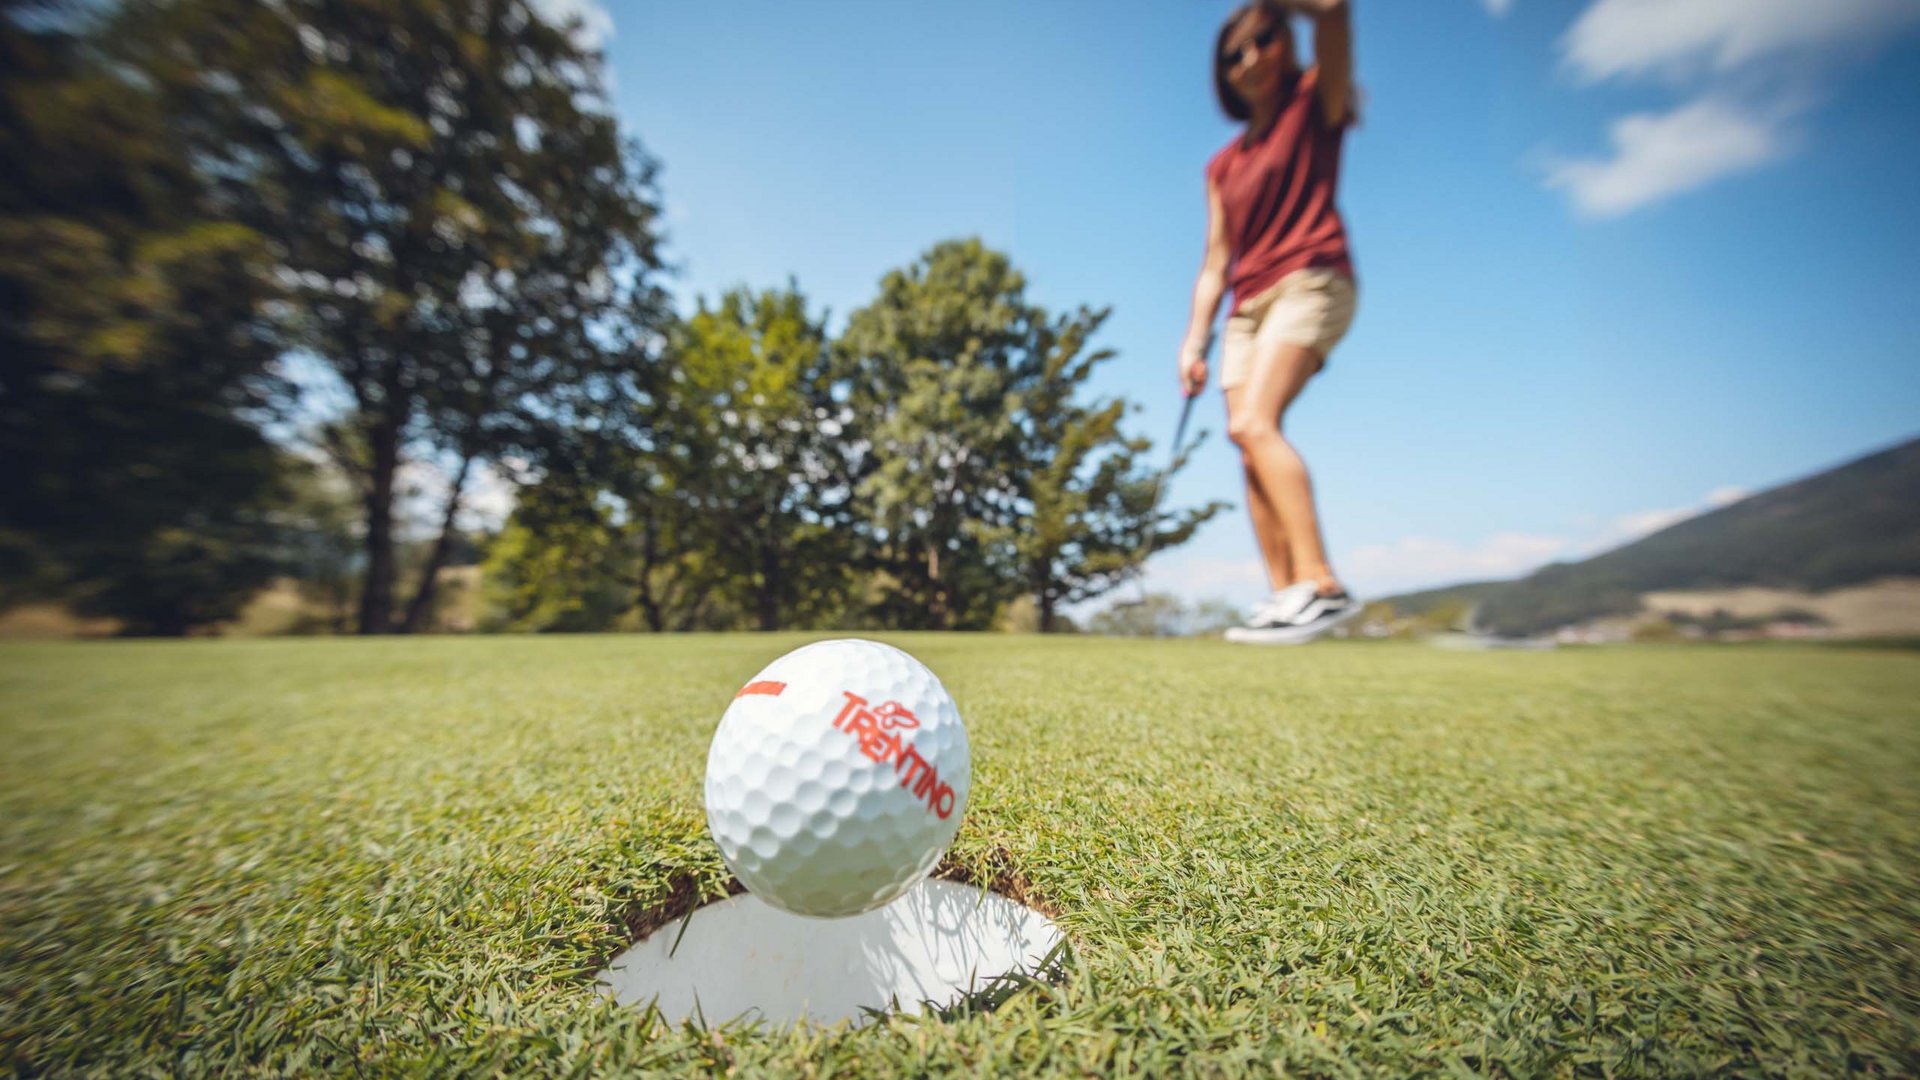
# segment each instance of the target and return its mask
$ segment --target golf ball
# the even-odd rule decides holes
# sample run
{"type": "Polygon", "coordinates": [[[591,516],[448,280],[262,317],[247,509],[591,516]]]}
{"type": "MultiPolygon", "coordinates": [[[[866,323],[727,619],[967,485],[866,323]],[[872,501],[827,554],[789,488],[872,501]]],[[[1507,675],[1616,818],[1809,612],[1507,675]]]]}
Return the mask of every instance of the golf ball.
{"type": "Polygon", "coordinates": [[[776,907],[801,915],[839,918],[872,910],[898,897],[930,872],[957,833],[970,789],[970,753],[966,730],[951,697],[930,669],[900,649],[868,640],[845,639],[813,643],[782,656],[748,681],[723,715],[709,750],[704,790],[708,827],[727,864],[752,893],[776,907]]]}

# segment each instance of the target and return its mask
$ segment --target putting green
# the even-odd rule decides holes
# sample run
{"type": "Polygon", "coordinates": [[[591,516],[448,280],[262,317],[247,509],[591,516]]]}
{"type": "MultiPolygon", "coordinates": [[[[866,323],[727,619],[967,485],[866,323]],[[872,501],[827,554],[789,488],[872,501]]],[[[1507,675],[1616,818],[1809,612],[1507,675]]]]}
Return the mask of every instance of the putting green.
{"type": "Polygon", "coordinates": [[[1458,653],[1385,643],[1253,651],[1216,642],[884,634],[940,673],[969,723],[976,772],[955,873],[1020,882],[1073,939],[1062,982],[1013,994],[996,1010],[892,1020],[855,1032],[672,1029],[595,996],[592,975],[664,908],[726,887],[698,802],[707,737],[733,691],[799,635],[14,644],[0,654],[0,1059],[17,1070],[580,1074],[641,1069],[818,1075],[864,1070],[1079,1074],[1196,1072],[1596,1074],[1913,1072],[1920,1050],[1920,653],[1799,647],[1646,647],[1530,653],[1458,653]]]}

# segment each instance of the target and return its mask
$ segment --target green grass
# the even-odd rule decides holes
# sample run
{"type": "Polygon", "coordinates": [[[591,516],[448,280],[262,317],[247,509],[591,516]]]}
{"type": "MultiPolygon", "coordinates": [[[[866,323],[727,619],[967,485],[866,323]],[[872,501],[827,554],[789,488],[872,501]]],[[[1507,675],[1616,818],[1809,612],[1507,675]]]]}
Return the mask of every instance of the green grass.
{"type": "Polygon", "coordinates": [[[725,636],[302,641],[8,646],[0,654],[0,1063],[28,1073],[578,1074],[650,1071],[828,1074],[859,1070],[1051,1073],[1620,1075],[1915,1073],[1920,1048],[1920,655],[1876,650],[1639,648],[1516,655],[1355,644],[1260,652],[1214,643],[944,636],[892,637],[942,675],[968,719],[975,755],[973,800],[956,846],[962,864],[1023,875],[1073,938],[1072,960],[1058,985],[1019,992],[996,1011],[822,1031],[667,1028],[598,998],[591,976],[675,888],[719,895],[727,876],[704,830],[699,794],[707,737],[735,687],[800,637],[725,636]]]}

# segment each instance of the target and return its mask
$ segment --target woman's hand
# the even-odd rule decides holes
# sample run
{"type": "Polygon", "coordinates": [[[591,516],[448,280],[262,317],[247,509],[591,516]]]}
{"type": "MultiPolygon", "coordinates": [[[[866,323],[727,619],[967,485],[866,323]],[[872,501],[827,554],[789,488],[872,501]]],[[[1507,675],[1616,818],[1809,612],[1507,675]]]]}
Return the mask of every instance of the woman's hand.
{"type": "Polygon", "coordinates": [[[1205,349],[1183,348],[1177,367],[1177,375],[1184,397],[1192,398],[1205,389],[1208,377],[1208,368],[1205,349]]]}
{"type": "Polygon", "coordinates": [[[1348,8],[1347,0],[1280,0],[1281,6],[1293,13],[1311,18],[1317,18],[1348,8]]]}

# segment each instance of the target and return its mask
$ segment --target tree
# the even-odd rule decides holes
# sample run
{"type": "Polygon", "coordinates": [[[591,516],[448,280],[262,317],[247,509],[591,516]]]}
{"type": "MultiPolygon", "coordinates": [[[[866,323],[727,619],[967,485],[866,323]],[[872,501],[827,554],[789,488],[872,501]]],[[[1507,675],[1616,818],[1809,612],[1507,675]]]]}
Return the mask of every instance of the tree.
{"type": "Polygon", "coordinates": [[[1191,608],[1185,632],[1191,635],[1217,635],[1233,627],[1243,624],[1246,614],[1234,604],[1216,598],[1198,601],[1191,608]]]}
{"type": "Polygon", "coordinates": [[[1113,603],[1093,615],[1088,624],[1089,630],[1094,633],[1115,636],[1171,637],[1184,635],[1190,614],[1188,607],[1178,596],[1162,593],[1150,593],[1140,603],[1113,603]]]}
{"type": "Polygon", "coordinates": [[[511,625],[540,626],[563,614],[576,626],[587,609],[596,623],[610,625],[632,610],[653,631],[727,626],[740,613],[762,630],[832,621],[845,610],[852,581],[852,450],[841,432],[849,414],[838,388],[823,324],[808,315],[804,295],[793,287],[757,293],[736,289],[700,309],[670,334],[663,363],[649,366],[643,393],[603,412],[587,430],[576,430],[546,457],[540,482],[526,489],[489,567],[503,581],[499,597],[511,625]]]}
{"type": "Polygon", "coordinates": [[[551,474],[540,482],[521,489],[514,512],[490,547],[483,571],[499,628],[525,630],[604,630],[635,626],[656,632],[729,629],[739,620],[736,610],[727,602],[721,572],[708,553],[683,538],[685,520],[650,498],[629,501],[608,489],[579,484],[578,479],[551,474]]]}
{"type": "MultiPolygon", "coordinates": [[[[543,448],[551,428],[572,424],[574,407],[630,391],[635,355],[607,345],[607,321],[659,309],[652,165],[604,110],[598,59],[523,0],[425,0],[404,4],[296,0],[275,4],[181,0],[140,10],[152,25],[128,27],[129,59],[164,91],[226,214],[274,240],[278,276],[287,289],[284,324],[337,374],[351,400],[350,410],[325,429],[325,446],[355,482],[363,508],[365,561],[358,629],[367,634],[392,630],[396,595],[395,477],[404,459],[442,462],[451,481],[440,536],[449,535],[472,467],[543,448]]],[[[417,625],[427,609],[446,543],[435,543],[401,627],[417,625]]]]}
{"type": "Polygon", "coordinates": [[[729,291],[711,308],[704,302],[687,322],[673,354],[668,426],[680,449],[675,483],[682,512],[736,595],[736,605],[754,612],[759,629],[772,630],[840,609],[851,580],[853,474],[857,456],[844,432],[852,412],[836,395],[835,371],[823,324],[808,317],[804,296],[791,283],[785,291],[729,291]]]}
{"type": "Polygon", "coordinates": [[[358,504],[349,481],[323,461],[304,461],[287,469],[288,498],[276,509],[277,561],[281,572],[295,581],[304,602],[315,614],[304,616],[291,627],[292,632],[346,633],[350,627],[362,547],[356,534],[358,504]]]}
{"type": "MultiPolygon", "coordinates": [[[[992,628],[996,633],[1041,633],[1039,609],[1033,595],[1023,594],[1006,603],[996,615],[992,628]]],[[[1055,613],[1051,633],[1078,633],[1081,628],[1065,613],[1055,613]]]]}
{"type": "Polygon", "coordinates": [[[632,607],[632,595],[612,565],[617,529],[601,515],[545,514],[529,506],[517,508],[493,544],[483,573],[492,602],[498,613],[497,628],[517,630],[597,631],[613,629],[632,607]]]}
{"type": "Polygon", "coordinates": [[[223,219],[152,82],[122,63],[117,25],[95,26],[90,10],[8,0],[0,5],[0,359],[0,453],[10,476],[0,490],[0,600],[58,594],[83,611],[123,618],[129,632],[177,634],[228,616],[275,571],[269,536],[284,463],[256,427],[284,388],[269,369],[282,344],[263,315],[278,292],[267,276],[269,244],[257,230],[223,219]]]}
{"type": "Polygon", "coordinates": [[[1189,604],[1174,595],[1163,593],[1149,593],[1139,602],[1116,602],[1094,614],[1089,622],[1089,630],[1106,635],[1164,637],[1214,635],[1242,622],[1242,614],[1231,605],[1219,600],[1204,600],[1189,604]]]}
{"type": "Polygon", "coordinates": [[[888,624],[911,628],[985,628],[1002,604],[1020,591],[1021,573],[1004,544],[994,545],[1015,515],[1019,442],[1015,395],[1037,365],[1035,336],[1043,315],[1024,301],[1025,281],[1005,256],[973,239],[938,243],[910,266],[884,275],[879,298],[852,314],[837,348],[849,380],[855,439],[871,448],[860,463],[857,489],[869,522],[867,563],[883,584],[883,615],[888,624]]]}
{"type": "Polygon", "coordinates": [[[886,584],[885,613],[893,625],[977,628],[1022,590],[1034,594],[1042,628],[1052,629],[1059,607],[1101,595],[1124,579],[1132,559],[1150,533],[1157,550],[1184,542],[1225,503],[1168,516],[1153,505],[1153,475],[1138,466],[1150,443],[1125,437],[1118,426],[1128,406],[1123,399],[1085,403],[1079,396],[1096,368],[1115,354],[1086,348],[1107,315],[1083,307],[1057,318],[1025,300],[1025,281],[1007,257],[973,240],[939,243],[911,266],[883,278],[880,297],[851,317],[838,349],[848,375],[856,439],[871,448],[859,464],[858,490],[870,525],[871,564],[886,584]]]}
{"type": "MultiPolygon", "coordinates": [[[[1123,398],[1083,405],[1076,398],[1097,366],[1116,355],[1110,350],[1086,352],[1084,347],[1109,314],[1082,308],[1038,329],[1036,353],[1044,358],[1037,375],[1019,391],[1018,511],[1003,536],[1015,551],[1037,605],[1040,632],[1053,631],[1058,608],[1098,597],[1125,581],[1148,541],[1155,552],[1185,543],[1204,522],[1229,506],[1218,501],[1178,514],[1164,514],[1154,502],[1165,486],[1153,471],[1139,468],[1139,460],[1151,447],[1149,440],[1125,438],[1118,425],[1128,406],[1123,398]]],[[[1178,471],[1190,451],[1184,451],[1167,471],[1178,471]]]]}

